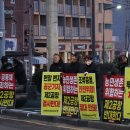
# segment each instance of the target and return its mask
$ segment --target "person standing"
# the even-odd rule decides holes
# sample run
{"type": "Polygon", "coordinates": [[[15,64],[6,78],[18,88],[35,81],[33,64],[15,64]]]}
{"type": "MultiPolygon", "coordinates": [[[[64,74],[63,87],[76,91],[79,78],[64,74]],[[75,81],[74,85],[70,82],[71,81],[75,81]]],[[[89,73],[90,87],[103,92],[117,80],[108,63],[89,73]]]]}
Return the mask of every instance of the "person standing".
{"type": "Polygon", "coordinates": [[[50,70],[48,71],[53,72],[65,72],[65,66],[59,54],[55,53],[53,56],[53,62],[50,67],[50,70]]]}
{"type": "Polygon", "coordinates": [[[71,53],[71,60],[70,58],[71,62],[68,66],[66,72],[67,73],[73,73],[77,74],[78,73],[82,73],[82,66],[80,62],[79,61],[79,56],[75,53],[71,53]]]}
{"type": "Polygon", "coordinates": [[[119,75],[124,76],[125,74],[125,67],[128,67],[129,66],[128,61],[128,57],[127,59],[126,55],[123,54],[119,56],[113,66],[111,70],[109,71],[108,76],[115,75],[119,75]]]}
{"type": "Polygon", "coordinates": [[[118,74],[120,75],[124,75],[125,73],[125,67],[128,67],[128,57],[127,59],[126,55],[120,55],[118,59],[117,70],[118,68],[118,74]]]}
{"type": "Polygon", "coordinates": [[[18,85],[24,85],[24,92],[26,90],[27,80],[25,70],[23,65],[19,60],[15,58],[16,59],[13,59],[14,70],[16,82],[18,85]]]}
{"type": "Polygon", "coordinates": [[[99,69],[97,65],[93,62],[93,58],[90,56],[85,56],[84,60],[85,64],[83,68],[84,73],[87,73],[85,74],[90,73],[95,73],[96,77],[96,79],[99,73],[99,69]]]}
{"type": "Polygon", "coordinates": [[[96,87],[97,99],[99,111],[99,115],[101,116],[101,98],[102,100],[101,88],[99,84],[99,69],[98,65],[93,62],[93,58],[92,57],[87,55],[86,57],[85,55],[84,61],[85,63],[83,68],[85,76],[86,75],[89,73],[95,73],[96,83],[96,87]]]}
{"type": "Polygon", "coordinates": [[[12,64],[8,62],[8,58],[6,56],[2,56],[1,61],[2,65],[0,71],[1,72],[13,72],[13,68],[12,64]]]}

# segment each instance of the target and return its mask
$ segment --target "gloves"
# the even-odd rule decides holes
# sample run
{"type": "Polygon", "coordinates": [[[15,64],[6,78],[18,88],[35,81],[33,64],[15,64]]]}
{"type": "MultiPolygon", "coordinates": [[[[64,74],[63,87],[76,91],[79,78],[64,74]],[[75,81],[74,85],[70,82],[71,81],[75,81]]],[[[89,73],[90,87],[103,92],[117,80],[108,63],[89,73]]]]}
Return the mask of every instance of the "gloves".
{"type": "Polygon", "coordinates": [[[84,76],[85,76],[89,73],[87,72],[88,71],[84,72],[84,76]]]}

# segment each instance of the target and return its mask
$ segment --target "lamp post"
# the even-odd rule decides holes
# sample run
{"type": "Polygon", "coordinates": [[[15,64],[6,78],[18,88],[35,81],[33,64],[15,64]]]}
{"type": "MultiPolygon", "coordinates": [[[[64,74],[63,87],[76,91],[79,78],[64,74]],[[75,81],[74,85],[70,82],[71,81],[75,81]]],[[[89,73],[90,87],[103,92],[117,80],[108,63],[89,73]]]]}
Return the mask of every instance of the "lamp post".
{"type": "Polygon", "coordinates": [[[95,61],[95,0],[92,0],[92,49],[93,61],[95,61]]]}
{"type": "Polygon", "coordinates": [[[119,10],[123,7],[120,5],[108,7],[105,7],[103,2],[103,44],[102,48],[103,48],[102,54],[103,64],[105,63],[105,11],[110,10],[116,8],[118,10],[119,10]]]}
{"type": "MultiPolygon", "coordinates": [[[[5,55],[5,24],[4,11],[4,0],[0,0],[0,60],[1,58],[1,57],[5,55]]],[[[0,65],[1,67],[1,62],[0,65]]]]}
{"type": "Polygon", "coordinates": [[[47,46],[48,60],[48,64],[47,69],[49,70],[51,63],[52,65],[52,60],[54,53],[58,53],[59,52],[58,47],[58,29],[57,31],[58,27],[58,23],[57,8],[57,0],[47,0],[46,2],[47,8],[46,6],[47,10],[47,21],[46,19],[47,25],[47,46]]]}
{"type": "Polygon", "coordinates": [[[71,24],[71,32],[70,30],[71,34],[71,52],[72,54],[74,50],[73,47],[73,28],[71,24]]]}

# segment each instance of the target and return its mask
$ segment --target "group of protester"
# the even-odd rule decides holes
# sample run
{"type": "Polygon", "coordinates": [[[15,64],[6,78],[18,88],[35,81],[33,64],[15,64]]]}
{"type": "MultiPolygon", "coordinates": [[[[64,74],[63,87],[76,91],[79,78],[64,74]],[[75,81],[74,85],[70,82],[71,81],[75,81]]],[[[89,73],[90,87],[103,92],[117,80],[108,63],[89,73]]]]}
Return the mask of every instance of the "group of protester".
{"type": "Polygon", "coordinates": [[[5,56],[4,55],[1,59],[2,66],[1,67],[0,72],[14,72],[15,77],[16,81],[16,84],[20,85],[24,85],[25,88],[27,84],[27,80],[25,71],[24,66],[18,59],[14,58],[13,60],[13,64],[12,64],[8,62],[8,58],[5,56]]]}
{"type": "MultiPolygon", "coordinates": [[[[58,54],[54,54],[53,58],[53,62],[50,67],[50,72],[55,72],[72,73],[85,73],[83,74],[91,73],[95,73],[96,77],[97,84],[97,88],[99,87],[98,82],[98,77],[100,77],[99,74],[102,68],[100,67],[98,66],[100,65],[95,64],[92,57],[87,55],[84,58],[84,63],[80,63],[79,60],[79,56],[75,53],[71,53],[71,57],[70,62],[69,64],[63,62],[63,61],[60,55],[58,54]]],[[[12,64],[8,62],[8,58],[5,56],[4,55],[1,59],[2,66],[0,70],[0,72],[14,72],[16,81],[17,84],[22,85],[28,84],[27,83],[26,73],[24,67],[24,66],[18,59],[14,58],[13,60],[13,64],[12,64]]],[[[128,65],[128,58],[124,55],[120,55],[118,58],[117,62],[116,60],[116,65],[113,65],[111,69],[109,71],[108,75],[124,75],[126,65],[127,67],[128,65]]]]}
{"type": "Polygon", "coordinates": [[[81,64],[79,61],[79,56],[75,53],[71,53],[71,62],[72,63],[68,64],[63,63],[63,62],[59,54],[54,54],[53,58],[53,62],[50,67],[50,72],[57,72],[72,73],[81,73],[85,72],[88,73],[86,72],[91,73],[96,73],[96,74],[98,73],[98,69],[97,66],[93,61],[92,57],[90,56],[85,56],[84,60],[85,62],[85,64],[81,64]]]}
{"type": "MultiPolygon", "coordinates": [[[[101,89],[101,85],[98,80],[103,81],[99,78],[101,77],[100,72],[102,68],[101,65],[99,68],[99,65],[95,64],[92,57],[87,55],[84,58],[84,63],[80,63],[80,61],[79,56],[75,53],[71,53],[71,56],[70,63],[64,63],[62,59],[59,54],[54,54],[53,58],[53,62],[50,67],[50,72],[56,72],[71,73],[75,74],[80,73],[84,73],[85,75],[89,73],[95,73],[96,77],[97,96],[99,111],[100,114],[101,112],[101,96],[102,91],[101,89]]],[[[24,85],[26,87],[27,84],[27,80],[25,71],[24,66],[18,59],[14,58],[13,60],[13,64],[12,64],[8,62],[8,58],[5,56],[4,55],[1,59],[2,66],[0,70],[0,72],[14,72],[16,81],[16,83],[20,85],[24,85]]],[[[115,64],[111,68],[108,72],[108,76],[115,75],[124,75],[125,69],[128,65],[128,58],[124,55],[120,55],[117,60],[115,64]]],[[[37,74],[37,73],[33,76],[35,77],[33,81],[36,82],[40,80],[40,81],[37,86],[39,92],[41,92],[41,88],[42,74],[43,70],[38,72],[40,72],[40,75],[37,74]],[[36,80],[37,79],[39,80],[36,80]]]]}
{"type": "MultiPolygon", "coordinates": [[[[97,77],[100,70],[98,66],[99,65],[97,65],[93,62],[93,58],[90,56],[86,55],[84,58],[84,62],[82,65],[79,61],[79,56],[75,53],[71,53],[71,60],[70,64],[66,65],[68,64],[63,63],[63,61],[60,56],[59,54],[54,54],[53,58],[53,62],[50,67],[50,72],[56,72],[73,73],[86,73],[84,74],[91,73],[95,73],[97,77]]],[[[108,75],[124,75],[124,71],[126,66],[128,66],[128,58],[124,55],[120,55],[117,60],[115,65],[113,65],[113,66],[109,72],[108,75]]]]}
{"type": "MultiPolygon", "coordinates": [[[[100,69],[104,69],[102,67],[94,63],[93,58],[93,57],[86,55],[84,58],[84,63],[80,63],[79,60],[79,56],[75,53],[71,53],[71,62],[68,64],[63,63],[63,62],[59,54],[54,54],[53,58],[53,62],[50,67],[50,72],[55,72],[72,73],[76,73],[74,74],[80,73],[84,73],[85,75],[89,73],[95,73],[96,79],[96,85],[97,97],[99,112],[100,115],[101,113],[101,105],[102,95],[103,87],[101,87],[103,83],[103,75],[101,75],[100,71],[103,71],[100,69]]],[[[120,55],[117,59],[116,63],[112,65],[112,66],[109,71],[108,69],[106,75],[110,76],[113,75],[124,75],[125,69],[128,65],[128,58],[124,55],[120,55]]]]}

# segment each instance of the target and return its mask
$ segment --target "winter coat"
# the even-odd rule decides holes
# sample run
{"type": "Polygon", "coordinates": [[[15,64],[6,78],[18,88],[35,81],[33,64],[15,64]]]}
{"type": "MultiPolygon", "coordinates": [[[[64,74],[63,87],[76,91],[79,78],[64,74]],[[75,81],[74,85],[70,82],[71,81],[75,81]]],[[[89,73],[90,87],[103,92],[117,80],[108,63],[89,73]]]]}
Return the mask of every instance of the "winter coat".
{"type": "Polygon", "coordinates": [[[67,68],[66,73],[73,73],[77,74],[78,73],[82,73],[82,64],[78,62],[74,62],[76,63],[70,63],[67,68]]]}
{"type": "Polygon", "coordinates": [[[13,68],[11,63],[5,63],[7,64],[3,64],[0,70],[2,72],[13,72],[13,68]]]}
{"type": "Polygon", "coordinates": [[[91,65],[87,65],[85,64],[83,68],[83,71],[86,72],[91,73],[95,73],[97,77],[98,73],[99,75],[99,70],[98,66],[94,63],[93,64],[93,61],[91,65]]]}
{"type": "Polygon", "coordinates": [[[101,86],[97,83],[99,83],[99,66],[92,62],[92,64],[91,65],[87,65],[85,64],[83,68],[83,71],[86,72],[91,73],[95,73],[96,78],[97,88],[99,88],[101,86]]]}
{"type": "Polygon", "coordinates": [[[128,67],[128,63],[120,64],[118,63],[117,65],[113,65],[112,69],[110,71],[110,75],[120,75],[124,76],[125,74],[125,67],[128,67]]]}
{"type": "Polygon", "coordinates": [[[63,62],[59,62],[61,63],[55,63],[51,64],[50,69],[49,71],[52,72],[64,72],[65,70],[65,66],[63,62]]]}
{"type": "Polygon", "coordinates": [[[22,85],[26,85],[27,84],[27,80],[25,71],[24,67],[22,63],[18,63],[14,68],[15,78],[17,82],[17,84],[22,85]]]}

